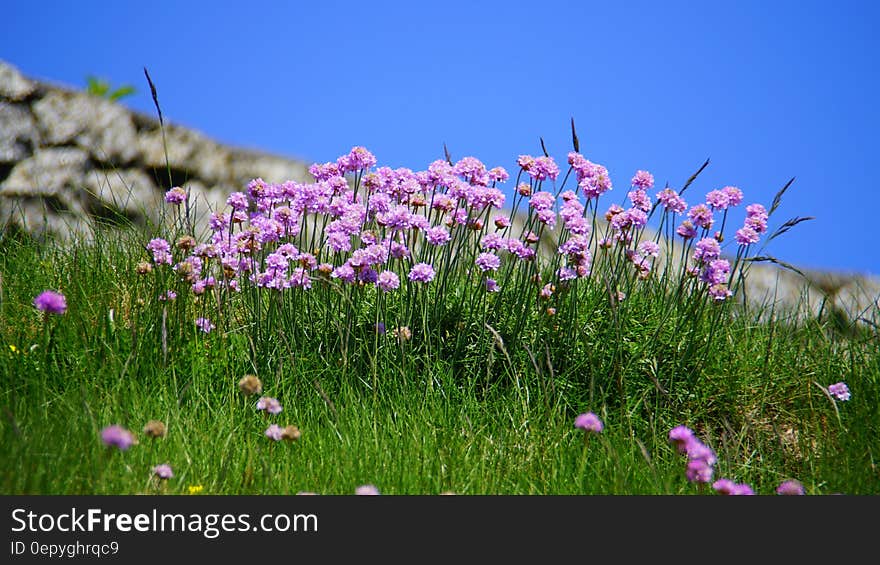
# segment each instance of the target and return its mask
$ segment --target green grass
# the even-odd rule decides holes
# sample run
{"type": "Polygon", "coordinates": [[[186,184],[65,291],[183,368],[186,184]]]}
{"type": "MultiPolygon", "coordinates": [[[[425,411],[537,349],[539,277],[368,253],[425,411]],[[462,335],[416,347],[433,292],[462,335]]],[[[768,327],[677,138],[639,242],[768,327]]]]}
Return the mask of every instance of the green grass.
{"type": "Polygon", "coordinates": [[[601,283],[579,285],[557,302],[556,316],[545,316],[543,307],[504,293],[491,297],[473,292],[474,281],[462,272],[452,273],[441,296],[438,285],[383,300],[371,289],[344,290],[318,281],[308,297],[277,299],[247,290],[234,298],[215,292],[197,298],[183,291],[174,303],[154,299],[167,288],[185,288],[166,273],[136,274],[136,264],[146,259],[143,232],[98,232],[93,243],[43,244],[13,233],[0,234],[0,486],[2,493],[80,494],[187,493],[190,486],[201,485],[205,494],[294,493],[351,494],[358,485],[373,484],[384,494],[710,494],[685,480],[685,459],[666,441],[669,429],[686,424],[719,455],[715,475],[750,484],[758,494],[771,494],[784,478],[801,480],[809,494],[880,494],[880,408],[880,337],[865,328],[844,336],[822,321],[805,317],[768,317],[691,296],[674,300],[659,282],[631,289],[625,301],[612,306],[601,283]],[[277,417],[263,414],[236,387],[246,373],[261,377],[266,395],[277,397],[285,408],[277,417]],[[100,429],[116,422],[138,433],[139,443],[124,453],[104,447],[99,438],[100,429]],[[64,315],[44,319],[31,302],[44,289],[62,289],[70,307],[64,315]],[[298,425],[303,435],[297,442],[273,442],[262,434],[269,422],[298,425]],[[607,427],[589,438],[573,427],[574,417],[587,410],[598,413],[607,427]],[[389,327],[406,323],[414,332],[409,342],[369,331],[379,312],[389,327]],[[853,393],[850,402],[833,401],[820,387],[844,380],[853,393]],[[153,418],[167,423],[168,436],[153,441],[139,432],[153,418]],[[160,484],[151,475],[151,466],[168,462],[176,476],[160,484]],[[193,319],[208,314],[219,327],[208,335],[195,330],[193,319]]]}

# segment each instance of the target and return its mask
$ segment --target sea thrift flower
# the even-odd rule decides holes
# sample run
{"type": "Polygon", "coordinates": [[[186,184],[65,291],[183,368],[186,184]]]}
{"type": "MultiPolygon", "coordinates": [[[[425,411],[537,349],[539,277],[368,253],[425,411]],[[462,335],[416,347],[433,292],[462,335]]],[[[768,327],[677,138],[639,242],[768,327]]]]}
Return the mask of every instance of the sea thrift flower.
{"type": "Polygon", "coordinates": [[[301,437],[301,432],[297,426],[292,425],[288,425],[282,429],[281,435],[281,439],[288,441],[298,441],[301,437]]]}
{"type": "Polygon", "coordinates": [[[386,270],[379,274],[376,285],[383,291],[386,292],[399,288],[400,281],[398,276],[394,272],[386,270]]]}
{"type": "Polygon", "coordinates": [[[734,488],[730,494],[736,496],[751,496],[756,494],[751,487],[747,484],[743,483],[734,484],[734,488]]]}
{"type": "Polygon", "coordinates": [[[706,194],[706,203],[714,210],[722,210],[727,209],[730,204],[728,193],[722,190],[713,190],[706,194]]]}
{"type": "Polygon", "coordinates": [[[401,341],[408,341],[412,338],[412,333],[411,329],[407,326],[402,326],[392,330],[392,336],[393,336],[401,341]]]}
{"type": "Polygon", "coordinates": [[[162,421],[156,420],[149,420],[142,430],[147,437],[154,438],[164,437],[167,433],[167,429],[165,425],[162,421]]]}
{"type": "Polygon", "coordinates": [[[67,308],[66,297],[62,294],[51,290],[47,290],[34,297],[33,304],[37,309],[46,314],[51,314],[60,315],[65,313],[67,308]]]}
{"type": "Polygon", "coordinates": [[[499,292],[500,288],[498,285],[496,280],[491,278],[487,278],[483,281],[487,292],[499,292]]]}
{"type": "Polygon", "coordinates": [[[236,211],[244,211],[248,209],[248,204],[247,195],[242,192],[232,192],[225,203],[236,211]]]}
{"type": "Polygon", "coordinates": [[[735,239],[738,244],[742,246],[753,244],[758,242],[760,238],[758,232],[748,226],[744,226],[736,231],[735,235],[735,239]]]}
{"type": "Polygon", "coordinates": [[[154,238],[147,244],[146,249],[152,253],[153,257],[153,261],[157,264],[172,264],[172,256],[170,252],[171,246],[165,239],[159,238],[154,238]]]}
{"type": "Polygon", "coordinates": [[[216,326],[207,318],[201,317],[195,320],[195,324],[202,332],[206,333],[210,333],[216,326]]]}
{"type": "Polygon", "coordinates": [[[238,382],[238,388],[244,395],[249,396],[254,394],[258,394],[262,392],[262,384],[259,378],[254,375],[246,375],[238,382]]]}
{"type": "Polygon", "coordinates": [[[657,199],[664,207],[668,212],[669,210],[679,214],[684,213],[687,208],[687,203],[672,189],[666,188],[656,194],[657,199]]]}
{"type": "Polygon", "coordinates": [[[414,265],[410,271],[408,277],[411,281],[427,283],[434,279],[435,272],[432,266],[423,262],[421,262],[414,265]]]}
{"type": "Polygon", "coordinates": [[[720,494],[727,495],[732,495],[737,485],[732,480],[728,479],[720,479],[715,481],[712,485],[713,489],[720,494]]]}
{"type": "Polygon", "coordinates": [[[688,217],[695,226],[707,229],[712,227],[714,221],[712,212],[709,207],[704,204],[698,204],[690,209],[688,213],[688,217]]]}
{"type": "Polygon", "coordinates": [[[500,257],[492,253],[484,252],[485,253],[480,253],[474,263],[484,272],[497,270],[500,266],[500,257]]]}
{"type": "Polygon", "coordinates": [[[687,480],[691,482],[706,483],[710,482],[714,471],[712,466],[703,459],[693,459],[688,462],[686,472],[687,480]]]}
{"type": "Polygon", "coordinates": [[[265,436],[275,441],[281,441],[283,434],[283,428],[276,424],[271,424],[264,432],[265,436]]]}
{"type": "Polygon", "coordinates": [[[174,205],[178,205],[185,201],[187,197],[187,193],[183,188],[179,187],[173,187],[165,193],[165,202],[174,205]]]}
{"type": "Polygon", "coordinates": [[[690,220],[684,220],[680,226],[676,229],[676,233],[680,236],[685,239],[691,239],[696,237],[697,233],[696,229],[693,224],[690,220]]]}
{"type": "Polygon", "coordinates": [[[599,433],[603,431],[604,425],[597,415],[592,412],[579,414],[575,419],[574,426],[579,429],[589,432],[599,433]]]}
{"type": "Polygon", "coordinates": [[[675,445],[680,453],[686,453],[688,444],[692,442],[695,438],[693,431],[689,428],[685,426],[678,426],[670,430],[669,435],[669,441],[675,445]]]}
{"type": "Polygon", "coordinates": [[[276,398],[270,397],[261,397],[256,404],[257,410],[265,410],[267,413],[275,415],[281,412],[283,409],[280,403],[276,398]]]}
{"type": "Polygon", "coordinates": [[[102,442],[109,447],[116,447],[121,451],[125,451],[131,447],[136,442],[134,436],[131,432],[119,425],[111,425],[102,429],[100,434],[102,442]]]}
{"type": "Polygon", "coordinates": [[[843,382],[839,382],[828,386],[828,392],[839,400],[842,401],[848,401],[851,397],[851,395],[847,385],[843,382]]]}
{"type": "Polygon", "coordinates": [[[642,170],[638,170],[633,178],[632,177],[631,183],[633,187],[643,190],[650,190],[654,184],[654,178],[652,174],[647,171],[642,170]]]}
{"type": "Polygon", "coordinates": [[[743,199],[743,195],[742,191],[738,188],[733,186],[726,186],[720,190],[725,193],[728,200],[729,206],[736,206],[740,204],[743,199]]]}
{"type": "Polygon", "coordinates": [[[424,231],[426,241],[432,245],[441,246],[450,241],[451,236],[448,230],[441,226],[435,226],[424,231]]]}
{"type": "Polygon", "coordinates": [[[359,486],[355,489],[355,494],[360,496],[367,495],[379,495],[380,493],[377,487],[371,484],[359,486]]]}
{"type": "Polygon", "coordinates": [[[655,242],[650,240],[646,240],[639,244],[637,248],[638,252],[643,255],[648,256],[654,257],[658,257],[660,252],[660,246],[655,242]]]}
{"type": "Polygon", "coordinates": [[[174,475],[171,466],[167,464],[160,464],[152,467],[152,473],[159,478],[166,480],[172,478],[174,475]]]}
{"type": "Polygon", "coordinates": [[[510,219],[506,216],[496,216],[493,221],[497,229],[504,229],[510,225],[510,219]]]}
{"type": "Polygon", "coordinates": [[[776,492],[779,495],[805,495],[805,490],[802,484],[796,480],[785,480],[777,487],[776,492]]]}

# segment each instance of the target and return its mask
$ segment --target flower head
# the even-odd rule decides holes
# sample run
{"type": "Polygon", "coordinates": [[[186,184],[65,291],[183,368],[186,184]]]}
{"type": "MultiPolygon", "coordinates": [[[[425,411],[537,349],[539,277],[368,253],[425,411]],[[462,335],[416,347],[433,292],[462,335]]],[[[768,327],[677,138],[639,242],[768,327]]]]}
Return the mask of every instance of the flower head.
{"type": "Polygon", "coordinates": [[[688,444],[692,442],[695,438],[693,431],[686,426],[680,425],[670,430],[669,435],[669,441],[675,445],[680,453],[686,453],[688,444]]]}
{"type": "Polygon", "coordinates": [[[171,466],[167,464],[160,464],[152,467],[152,473],[156,476],[161,479],[169,479],[173,477],[173,472],[171,466]]]}
{"type": "Polygon", "coordinates": [[[267,413],[275,415],[279,413],[283,410],[282,406],[276,398],[264,396],[260,398],[256,404],[257,410],[265,410],[267,413]]]}
{"type": "Polygon", "coordinates": [[[136,443],[135,437],[131,432],[119,425],[111,425],[102,429],[100,434],[102,442],[109,447],[115,447],[121,451],[125,451],[136,443]]]}
{"type": "Polygon", "coordinates": [[[205,333],[210,333],[216,326],[208,319],[203,317],[199,317],[201,318],[196,319],[195,324],[199,329],[205,333]]]}
{"type": "Polygon", "coordinates": [[[264,432],[265,436],[275,441],[279,441],[283,438],[284,429],[276,424],[271,424],[264,432]]]}
{"type": "Polygon", "coordinates": [[[805,495],[805,490],[802,484],[796,480],[785,480],[777,487],[776,492],[779,495],[805,495]]]}
{"type": "Polygon", "coordinates": [[[377,487],[371,484],[366,484],[368,485],[364,485],[358,486],[355,490],[355,495],[379,495],[380,493],[377,487]]]}
{"type": "Polygon", "coordinates": [[[597,415],[592,412],[579,414],[576,418],[574,424],[575,427],[586,431],[597,433],[602,432],[604,425],[597,415]]]}
{"type": "Polygon", "coordinates": [[[164,437],[167,433],[167,429],[165,424],[161,421],[157,420],[151,420],[143,427],[143,432],[147,437],[154,438],[164,437]]]}
{"type": "Polygon", "coordinates": [[[185,201],[187,197],[187,193],[183,188],[178,186],[172,188],[165,193],[165,202],[174,205],[178,205],[185,201]]]}
{"type": "Polygon", "coordinates": [[[246,375],[238,382],[238,387],[241,392],[247,396],[262,393],[262,384],[259,378],[254,375],[246,375]]]}
{"type": "Polygon", "coordinates": [[[692,482],[707,483],[712,480],[713,468],[708,462],[703,459],[692,459],[687,463],[686,476],[688,481],[692,482]]]}
{"type": "Polygon", "coordinates": [[[834,397],[841,401],[847,401],[851,398],[851,394],[849,389],[847,385],[843,382],[839,382],[828,386],[828,392],[834,397]]]}
{"type": "Polygon", "coordinates": [[[435,272],[432,266],[427,263],[421,262],[414,265],[411,269],[408,276],[411,281],[427,283],[434,279],[435,272]]]}
{"type": "Polygon", "coordinates": [[[484,252],[479,254],[474,263],[484,272],[497,270],[500,266],[500,257],[492,253],[484,252]]]}
{"type": "Polygon", "coordinates": [[[65,313],[67,308],[66,297],[62,294],[54,291],[46,290],[34,298],[33,303],[37,309],[47,314],[53,314],[60,315],[65,313]]]}

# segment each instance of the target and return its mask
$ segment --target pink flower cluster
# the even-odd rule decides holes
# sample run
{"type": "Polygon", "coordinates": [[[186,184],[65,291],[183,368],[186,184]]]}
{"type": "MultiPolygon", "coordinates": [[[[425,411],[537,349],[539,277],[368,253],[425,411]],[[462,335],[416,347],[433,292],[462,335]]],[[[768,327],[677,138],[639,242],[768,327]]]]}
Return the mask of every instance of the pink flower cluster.
{"type": "Polygon", "coordinates": [[[680,453],[687,455],[687,461],[686,474],[688,481],[699,483],[711,483],[717,458],[714,451],[697,438],[692,430],[685,426],[678,426],[669,431],[669,441],[674,444],[680,453]]]}

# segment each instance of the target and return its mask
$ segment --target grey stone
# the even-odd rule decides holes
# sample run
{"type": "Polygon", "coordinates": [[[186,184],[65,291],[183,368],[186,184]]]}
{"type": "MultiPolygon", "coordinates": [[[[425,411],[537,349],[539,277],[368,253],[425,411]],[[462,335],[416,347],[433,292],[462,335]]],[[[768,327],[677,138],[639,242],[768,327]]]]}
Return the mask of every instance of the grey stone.
{"type": "Polygon", "coordinates": [[[11,104],[0,100],[0,162],[10,163],[25,159],[29,154],[32,148],[38,145],[39,134],[34,120],[27,106],[22,104],[11,104]]]}
{"type": "Polygon", "coordinates": [[[77,235],[86,237],[91,232],[89,224],[81,212],[58,211],[55,204],[51,201],[40,197],[6,197],[0,194],[0,229],[11,224],[38,238],[44,238],[49,236],[66,238],[77,235]]]}
{"type": "Polygon", "coordinates": [[[24,99],[34,92],[36,88],[35,83],[21,75],[18,69],[0,60],[0,97],[12,101],[19,101],[24,99]]]}
{"type": "Polygon", "coordinates": [[[80,148],[59,148],[39,149],[30,157],[17,163],[8,176],[0,185],[0,195],[31,196],[72,196],[75,200],[75,195],[82,189],[89,157],[87,153],[80,148]]]}
{"type": "Polygon", "coordinates": [[[232,170],[232,177],[238,187],[237,190],[242,190],[251,179],[260,178],[269,183],[280,183],[288,180],[305,181],[312,180],[304,164],[296,161],[267,154],[245,151],[233,153],[231,162],[232,170]]]}
{"type": "Polygon", "coordinates": [[[105,170],[95,169],[86,174],[84,180],[84,191],[88,198],[106,207],[124,212],[135,218],[156,220],[162,199],[162,194],[151,177],[139,169],[132,168],[121,170],[105,170]]]}
{"type": "Polygon", "coordinates": [[[167,147],[167,164],[174,169],[189,171],[193,169],[192,164],[193,158],[196,152],[195,146],[205,140],[199,133],[172,126],[166,126],[164,142],[161,129],[157,128],[142,132],[137,138],[139,156],[145,166],[163,170],[166,166],[166,145],[167,147]]]}
{"type": "Polygon", "coordinates": [[[45,142],[50,145],[59,145],[73,142],[89,151],[96,161],[123,164],[130,162],[137,156],[138,151],[136,131],[129,113],[119,104],[85,93],[52,90],[33,105],[33,111],[44,134],[45,142]]]}

